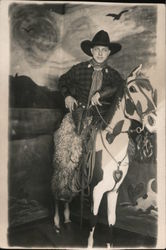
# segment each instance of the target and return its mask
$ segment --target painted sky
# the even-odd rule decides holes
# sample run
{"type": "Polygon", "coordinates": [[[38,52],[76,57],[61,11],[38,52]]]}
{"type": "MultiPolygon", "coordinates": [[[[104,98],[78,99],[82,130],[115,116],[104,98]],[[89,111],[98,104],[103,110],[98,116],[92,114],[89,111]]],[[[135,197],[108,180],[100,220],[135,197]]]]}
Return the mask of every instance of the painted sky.
{"type": "Polygon", "coordinates": [[[128,73],[142,62],[145,73],[155,76],[156,58],[156,35],[157,9],[155,6],[133,5],[116,5],[111,3],[106,5],[97,4],[93,5],[81,4],[52,5],[52,8],[47,8],[43,5],[35,4],[31,5],[25,4],[17,5],[19,4],[12,5],[9,12],[11,32],[11,74],[27,75],[33,79],[37,84],[47,86],[51,88],[56,88],[57,78],[74,64],[89,59],[81,50],[80,46],[81,40],[92,39],[96,32],[102,29],[109,33],[111,41],[118,41],[122,46],[122,50],[109,58],[109,64],[115,68],[126,78],[128,73]],[[129,10],[123,14],[119,20],[113,20],[113,18],[105,15],[109,13],[115,13],[117,14],[123,10],[129,10]]]}

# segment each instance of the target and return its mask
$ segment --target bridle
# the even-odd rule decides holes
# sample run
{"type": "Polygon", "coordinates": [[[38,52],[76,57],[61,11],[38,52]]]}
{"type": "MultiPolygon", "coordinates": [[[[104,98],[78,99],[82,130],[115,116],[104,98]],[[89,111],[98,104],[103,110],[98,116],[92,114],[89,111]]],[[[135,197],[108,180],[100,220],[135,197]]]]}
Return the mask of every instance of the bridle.
{"type": "MultiPolygon", "coordinates": [[[[116,159],[108,149],[104,141],[103,136],[101,130],[100,131],[100,135],[102,143],[105,149],[112,159],[117,165],[117,170],[114,170],[113,174],[113,178],[115,175],[116,174],[118,174],[123,171],[120,171],[120,167],[122,163],[126,157],[128,153],[128,149],[126,152],[122,160],[121,161],[117,161],[116,159]]],[[[131,129],[130,127],[129,131],[122,131],[119,133],[132,133],[137,132],[135,133],[139,134],[143,131],[145,127],[143,122],[145,115],[147,115],[150,113],[154,112],[156,110],[151,110],[146,112],[145,112],[141,114],[141,120],[143,125],[142,128],[138,126],[136,129],[131,129]]],[[[126,96],[127,94],[129,98],[132,103],[133,103],[134,107],[139,115],[137,107],[134,102],[127,87],[128,86],[125,86],[124,93],[125,103],[124,107],[126,107],[126,96]]],[[[106,126],[113,131],[113,128],[109,125],[101,114],[96,104],[95,106],[96,110],[101,119],[106,126]]],[[[119,179],[115,178],[114,178],[115,182],[114,186],[111,191],[113,191],[115,188],[117,183],[121,180],[123,174],[122,172],[119,179]]],[[[147,82],[147,79],[141,78],[140,79],[136,78],[138,79],[133,79],[126,84],[128,84],[136,80],[146,80],[147,82]]],[[[123,113],[126,118],[128,119],[130,118],[126,116],[125,111],[124,109],[123,112],[123,113]]],[[[118,190],[117,191],[118,193],[118,190]]]]}
{"type": "MultiPolygon", "coordinates": [[[[128,89],[126,85],[124,90],[125,92],[125,104],[126,102],[126,96],[127,94],[130,100],[134,106],[134,107],[141,119],[142,129],[141,127],[137,127],[137,128],[133,130],[132,129],[128,130],[131,132],[129,133],[137,132],[135,133],[140,134],[144,129],[144,121],[143,123],[145,116],[148,116],[148,114],[153,113],[155,113],[156,110],[155,109],[151,110],[147,110],[147,111],[141,113],[141,115],[139,114],[138,109],[134,102],[128,89]]],[[[128,82],[127,85],[137,80],[142,80],[147,82],[148,80],[145,78],[135,78],[137,79],[133,79],[128,82]]],[[[147,99],[148,99],[148,97],[140,88],[140,91],[144,94],[147,99]]],[[[124,114],[127,119],[128,118],[125,113],[124,111],[124,114]]],[[[153,106],[155,107],[155,105],[153,102],[153,106]]],[[[126,107],[126,104],[125,105],[126,107]]]]}
{"type": "MultiPolygon", "coordinates": [[[[124,90],[125,104],[124,106],[126,106],[126,96],[127,94],[130,100],[133,104],[136,111],[137,111],[137,107],[134,102],[127,87],[125,86],[124,90]]],[[[139,127],[139,126],[134,129],[131,129],[130,127],[129,131],[121,131],[121,133],[132,133],[137,132],[135,133],[140,134],[144,129],[144,124],[141,129],[141,127],[139,127]]],[[[98,105],[94,105],[98,114],[103,122],[107,127],[108,128],[112,130],[113,132],[113,129],[109,124],[104,118],[101,114],[97,106],[98,105]]],[[[145,115],[147,115],[152,112],[154,111],[147,111],[149,112],[144,112],[141,117],[142,125],[143,123],[143,122],[145,115]]],[[[129,119],[129,117],[125,114],[125,110],[123,110],[123,113],[126,118],[129,119]]],[[[129,83],[128,84],[136,80],[136,79],[129,81],[129,83]]],[[[140,78],[139,80],[148,80],[146,79],[140,78]]]]}

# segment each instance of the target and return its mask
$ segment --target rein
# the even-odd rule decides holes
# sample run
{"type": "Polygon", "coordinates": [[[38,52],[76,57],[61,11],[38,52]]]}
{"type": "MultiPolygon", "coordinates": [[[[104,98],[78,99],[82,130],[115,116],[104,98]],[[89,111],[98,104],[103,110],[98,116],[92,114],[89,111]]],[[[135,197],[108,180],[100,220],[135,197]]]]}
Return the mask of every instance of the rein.
{"type": "MultiPolygon", "coordinates": [[[[113,191],[115,188],[118,182],[122,179],[123,173],[120,169],[120,167],[122,163],[126,157],[128,153],[126,150],[126,153],[122,159],[121,161],[117,161],[115,158],[108,149],[105,144],[104,141],[101,131],[100,129],[100,135],[102,142],[102,143],[104,147],[107,152],[115,162],[117,164],[117,168],[115,171],[114,169],[113,176],[115,183],[113,187],[110,191],[113,191]]],[[[117,193],[118,191],[120,189],[117,189],[117,193]]]]}
{"type": "MultiPolygon", "coordinates": [[[[113,131],[113,129],[106,121],[101,114],[97,106],[98,105],[94,105],[96,109],[98,114],[105,125],[113,131]]],[[[135,128],[137,129],[130,129],[130,133],[138,132],[137,133],[139,134],[144,130],[140,127],[135,128]]],[[[129,131],[122,131],[119,133],[129,133],[129,131]]],[[[125,117],[127,118],[124,112],[123,112],[125,117]]]]}
{"type": "MultiPolygon", "coordinates": [[[[117,169],[113,171],[113,177],[115,181],[114,187],[113,187],[111,191],[113,191],[115,188],[118,182],[122,179],[123,173],[120,169],[120,167],[125,158],[126,158],[128,153],[127,149],[126,152],[124,156],[121,161],[117,161],[115,157],[110,152],[105,144],[101,131],[100,129],[100,135],[102,143],[104,147],[107,152],[117,165],[117,169]]],[[[139,134],[144,130],[144,126],[140,127],[135,128],[137,129],[127,131],[122,131],[119,133],[130,133],[128,132],[132,133],[137,132],[139,134]]],[[[96,104],[95,107],[101,119],[107,127],[111,129],[112,132],[113,130],[113,129],[106,121],[101,114],[96,104]]],[[[126,103],[126,94],[127,94],[134,105],[137,112],[138,113],[137,107],[134,102],[126,86],[125,88],[125,105],[126,103]]],[[[125,115],[125,111],[123,109],[124,116],[128,119],[130,119],[125,115]]],[[[134,80],[130,80],[129,83],[133,81],[136,81],[134,80]]],[[[144,115],[143,118],[141,117],[142,122],[144,117],[144,115]]],[[[118,190],[117,191],[118,193],[118,190]]]]}
{"type": "MultiPolygon", "coordinates": [[[[106,146],[102,135],[101,130],[99,130],[100,135],[102,143],[104,147],[107,152],[117,165],[117,169],[115,171],[114,169],[113,176],[115,183],[112,189],[110,190],[112,191],[114,190],[117,184],[121,179],[123,175],[123,173],[120,169],[120,167],[122,163],[126,157],[127,155],[127,150],[126,153],[121,161],[117,161],[113,155],[111,153],[106,146]]],[[[99,115],[102,120],[107,126],[108,127],[112,130],[113,130],[105,120],[101,114],[97,106],[95,104],[95,107],[99,115]]],[[[128,131],[121,131],[121,133],[128,133],[128,131]]],[[[118,188],[117,191],[118,193],[118,188]]]]}
{"type": "MultiPolygon", "coordinates": [[[[113,132],[113,129],[105,120],[101,114],[96,104],[95,107],[101,119],[107,127],[111,129],[113,132]]],[[[140,134],[144,129],[144,124],[141,129],[141,127],[137,127],[136,129],[131,129],[129,130],[131,134],[132,133],[137,132],[135,133],[140,134]]],[[[130,101],[132,102],[135,108],[135,109],[137,112],[138,114],[137,107],[134,102],[129,92],[127,87],[125,87],[125,89],[124,89],[126,94],[129,96],[130,101]]],[[[143,122],[145,115],[148,115],[150,113],[156,111],[154,110],[150,110],[150,111],[142,113],[141,119],[143,122]]],[[[128,84],[137,80],[142,80],[147,81],[147,79],[145,78],[136,78],[138,79],[133,79],[128,82],[128,84]]],[[[123,111],[124,115],[128,120],[128,117],[126,115],[124,109],[123,111]]],[[[121,131],[121,133],[130,133],[127,131],[121,131]]],[[[125,96],[125,103],[126,101],[126,95],[125,96]]]]}
{"type": "Polygon", "coordinates": [[[116,162],[119,168],[121,164],[126,157],[127,155],[127,151],[126,153],[122,160],[121,161],[117,161],[115,158],[108,149],[105,144],[103,138],[101,131],[100,129],[100,134],[103,145],[106,150],[111,157],[115,162],[115,164],[116,162]]]}
{"type": "MultiPolygon", "coordinates": [[[[155,109],[151,110],[143,112],[142,113],[141,119],[143,122],[144,117],[150,113],[155,112],[155,109]]],[[[133,104],[134,105],[137,112],[138,114],[137,108],[134,102],[133,101],[133,100],[127,87],[125,87],[125,90],[133,104]]],[[[138,79],[133,79],[128,82],[129,85],[130,83],[135,81],[138,80],[143,80],[147,82],[149,81],[145,78],[136,78],[138,79]]],[[[141,94],[144,94],[147,99],[148,97],[141,89],[139,90],[143,93],[141,94]]],[[[153,102],[153,106],[155,107],[154,100],[153,102]]],[[[139,131],[138,133],[140,133],[139,131]]],[[[125,99],[126,101],[126,98],[125,99]]]]}

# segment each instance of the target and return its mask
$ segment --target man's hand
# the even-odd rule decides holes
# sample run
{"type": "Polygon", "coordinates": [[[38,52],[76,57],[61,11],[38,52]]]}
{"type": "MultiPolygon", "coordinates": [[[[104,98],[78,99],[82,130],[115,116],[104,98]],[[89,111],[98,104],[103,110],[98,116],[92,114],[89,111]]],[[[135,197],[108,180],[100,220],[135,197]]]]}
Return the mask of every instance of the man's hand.
{"type": "Polygon", "coordinates": [[[71,96],[67,96],[65,99],[65,103],[66,109],[67,107],[70,111],[71,113],[73,111],[75,107],[74,108],[75,105],[78,106],[78,104],[76,100],[76,99],[71,96]]]}
{"type": "Polygon", "coordinates": [[[91,101],[92,105],[100,105],[101,106],[102,105],[99,100],[100,96],[99,92],[97,92],[92,96],[91,101]]]}

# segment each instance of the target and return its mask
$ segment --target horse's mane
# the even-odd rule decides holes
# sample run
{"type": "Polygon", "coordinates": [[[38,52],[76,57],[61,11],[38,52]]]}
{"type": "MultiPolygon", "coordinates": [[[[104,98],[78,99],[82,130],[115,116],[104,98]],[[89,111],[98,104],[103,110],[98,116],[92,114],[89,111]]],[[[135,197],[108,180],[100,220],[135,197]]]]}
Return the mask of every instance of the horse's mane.
{"type": "Polygon", "coordinates": [[[151,91],[149,90],[153,91],[152,85],[151,84],[149,80],[150,79],[148,79],[144,77],[145,78],[140,79],[142,78],[137,78],[139,79],[136,78],[135,80],[138,86],[139,86],[146,89],[146,90],[151,91]]]}

